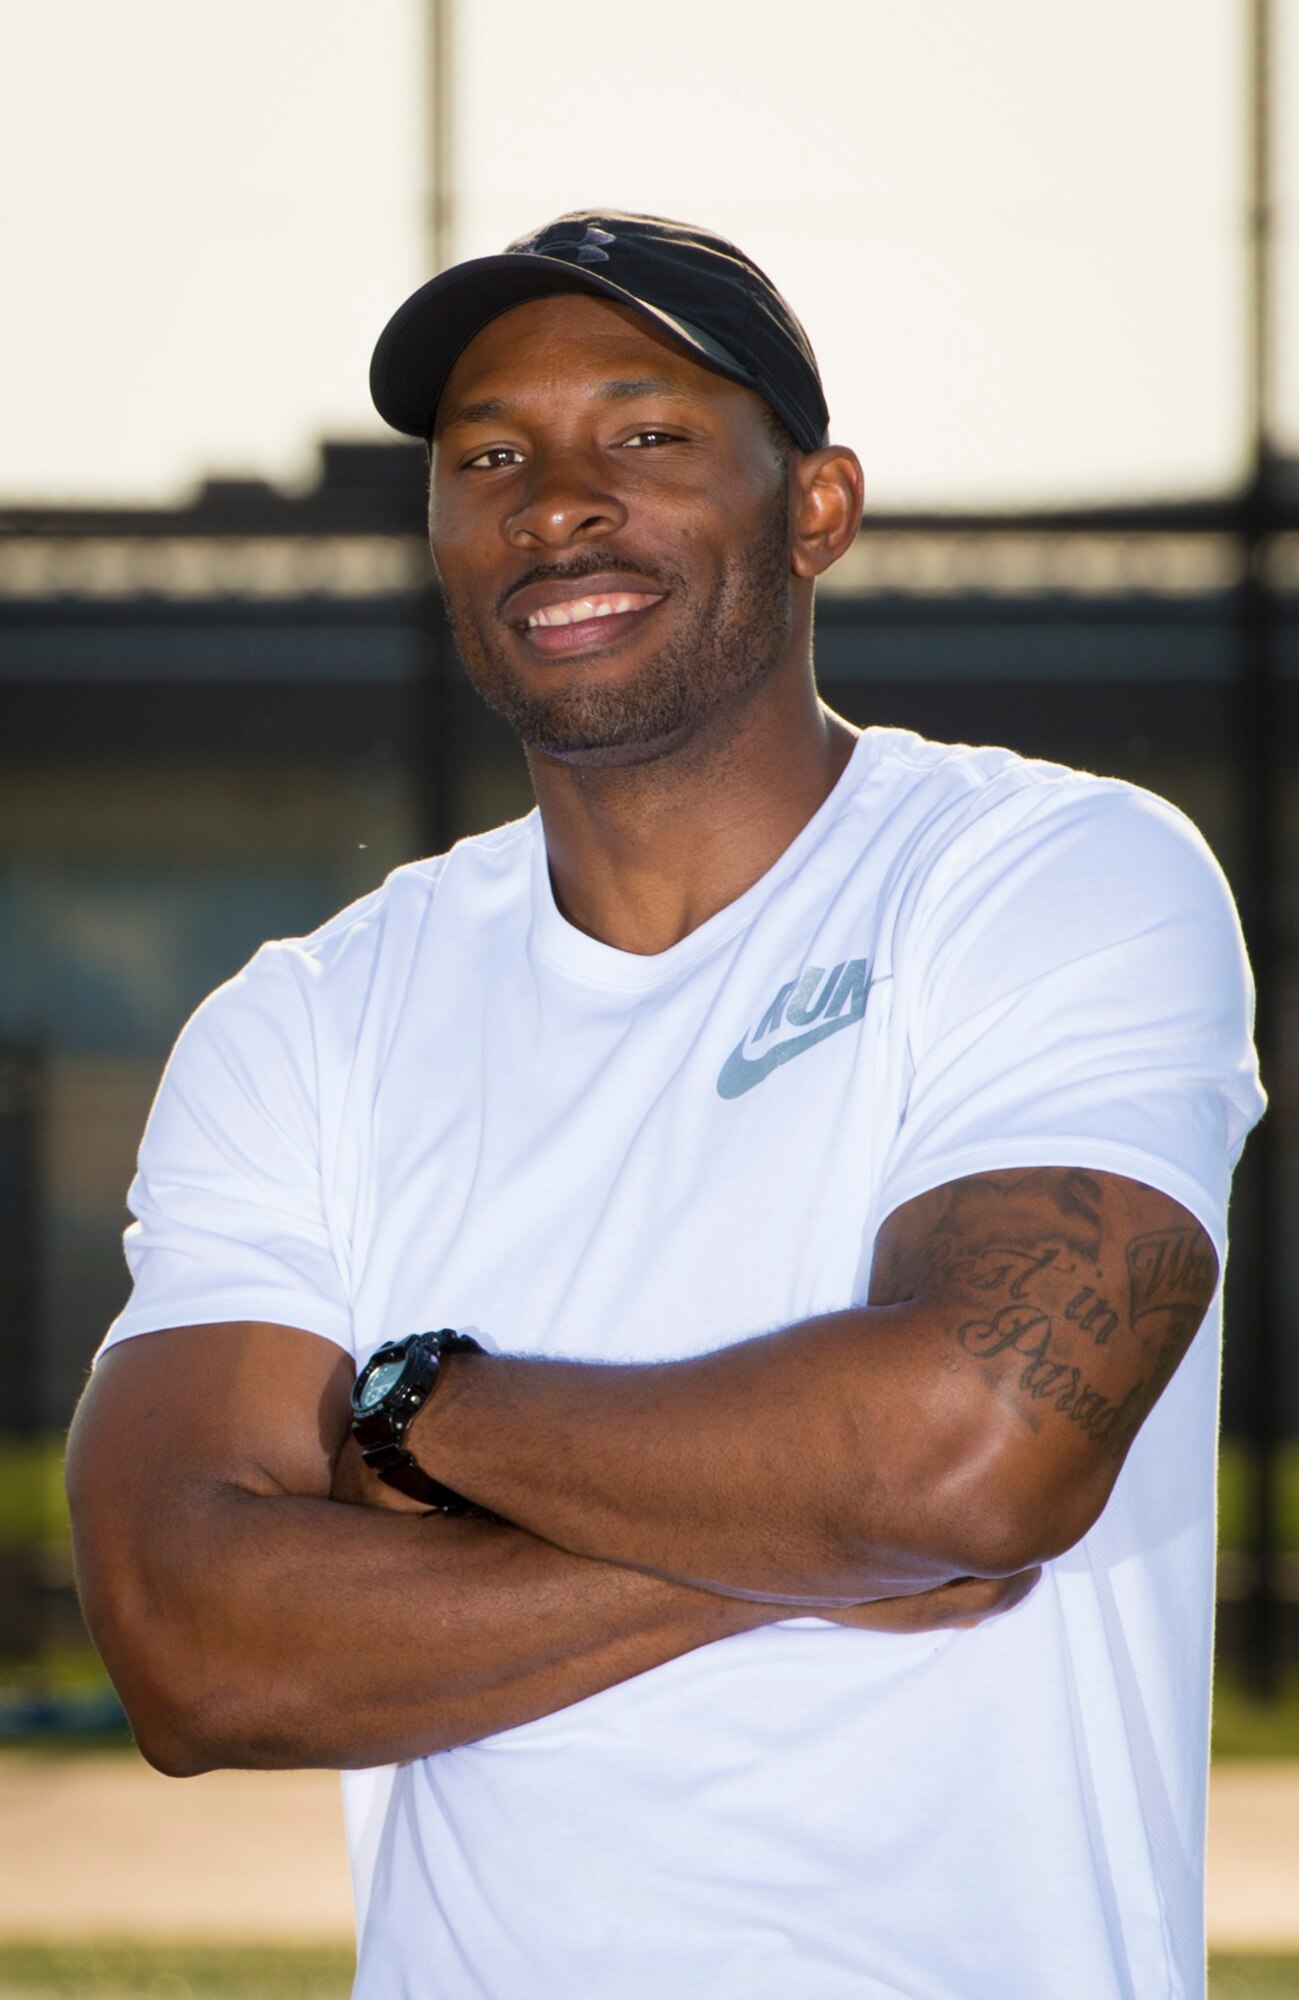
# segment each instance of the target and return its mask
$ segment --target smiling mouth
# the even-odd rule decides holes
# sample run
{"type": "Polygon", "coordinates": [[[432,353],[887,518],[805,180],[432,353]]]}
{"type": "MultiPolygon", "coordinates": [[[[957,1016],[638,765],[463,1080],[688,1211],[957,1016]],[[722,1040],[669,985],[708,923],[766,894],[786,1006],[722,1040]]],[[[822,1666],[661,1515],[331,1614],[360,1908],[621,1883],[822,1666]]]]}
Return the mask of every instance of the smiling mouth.
{"type": "Polygon", "coordinates": [[[542,627],[567,627],[644,610],[662,599],[656,594],[632,593],[614,593],[574,598],[539,609],[527,616],[525,629],[530,631],[542,627]]]}
{"type": "Polygon", "coordinates": [[[637,591],[599,591],[533,607],[514,627],[533,654],[553,660],[604,653],[641,626],[665,600],[666,593],[637,591]]]}

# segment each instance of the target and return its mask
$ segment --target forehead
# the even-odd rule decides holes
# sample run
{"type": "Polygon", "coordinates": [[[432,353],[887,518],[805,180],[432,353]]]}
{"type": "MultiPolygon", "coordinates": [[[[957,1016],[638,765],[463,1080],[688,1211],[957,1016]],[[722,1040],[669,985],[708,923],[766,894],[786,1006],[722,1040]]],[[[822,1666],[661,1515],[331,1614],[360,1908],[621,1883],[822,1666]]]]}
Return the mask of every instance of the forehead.
{"type": "Polygon", "coordinates": [[[434,432],[441,432],[471,407],[490,400],[509,404],[563,391],[597,393],[602,385],[664,387],[702,403],[761,411],[758,396],[694,360],[682,345],[646,317],[618,303],[580,294],[562,294],[526,302],[501,314],[481,329],[460,353],[444,385],[437,409],[434,432]]]}

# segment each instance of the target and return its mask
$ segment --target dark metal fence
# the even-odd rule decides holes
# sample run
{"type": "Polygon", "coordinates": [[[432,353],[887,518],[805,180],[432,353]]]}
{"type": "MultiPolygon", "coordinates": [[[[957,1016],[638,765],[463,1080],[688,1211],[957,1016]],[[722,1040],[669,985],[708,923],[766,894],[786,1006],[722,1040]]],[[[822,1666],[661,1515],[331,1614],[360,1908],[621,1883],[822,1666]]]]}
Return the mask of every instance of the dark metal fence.
{"type": "MultiPolygon", "coordinates": [[[[511,741],[466,691],[455,663],[421,538],[422,454],[401,449],[329,447],[318,491],[291,501],[255,485],[213,487],[189,510],[123,514],[13,512],[0,545],[0,1090],[0,1676],[11,1721],[48,1725],[104,1719],[103,1697],[77,1628],[57,1484],[58,1439],[99,1336],[126,1292],[119,1239],[134,1142],[169,1042],[190,1008],[266,936],[308,929],[411,854],[527,808],[526,775],[511,741]]],[[[1253,1480],[1224,1567],[1223,1639],[1264,1691],[1299,1654],[1296,1525],[1284,1518],[1279,1477],[1299,1437],[1295,1204],[1299,1188],[1299,793],[1299,491],[1277,467],[1245,500],[1038,515],[874,518],[821,595],[816,658],[825,696],[854,721],[898,723],[940,737],[988,741],[1129,777],[1171,797],[1205,827],[1244,908],[1261,989],[1259,1029],[1274,1110],[1252,1142],[1239,1185],[1228,1307],[1227,1435],[1253,1480]]]]}

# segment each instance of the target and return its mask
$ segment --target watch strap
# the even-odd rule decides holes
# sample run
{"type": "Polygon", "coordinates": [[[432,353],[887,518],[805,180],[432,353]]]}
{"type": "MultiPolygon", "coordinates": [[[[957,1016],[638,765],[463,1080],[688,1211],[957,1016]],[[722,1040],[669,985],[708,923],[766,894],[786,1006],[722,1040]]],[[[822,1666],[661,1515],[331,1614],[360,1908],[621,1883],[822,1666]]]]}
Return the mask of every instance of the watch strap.
{"type": "Polygon", "coordinates": [[[369,1368],[385,1359],[403,1359],[402,1375],[378,1406],[368,1411],[354,1410],[351,1429],[366,1464],[386,1483],[432,1509],[448,1514],[494,1517],[423,1470],[404,1444],[407,1430],[436,1387],[443,1356],[450,1352],[484,1352],[475,1338],[448,1328],[424,1333],[377,1350],[358,1382],[363,1381],[369,1368]]]}

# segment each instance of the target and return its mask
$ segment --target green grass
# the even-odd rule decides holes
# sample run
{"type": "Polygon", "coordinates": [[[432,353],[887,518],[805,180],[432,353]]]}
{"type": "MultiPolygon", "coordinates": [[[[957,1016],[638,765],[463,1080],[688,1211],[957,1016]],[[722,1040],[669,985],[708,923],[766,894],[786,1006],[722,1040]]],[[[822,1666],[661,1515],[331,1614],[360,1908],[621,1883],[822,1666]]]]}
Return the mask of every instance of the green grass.
{"type": "Polygon", "coordinates": [[[20,1674],[20,1663],[0,1660],[0,1683],[14,1684],[18,1679],[35,1680],[42,1690],[54,1694],[86,1692],[102,1687],[105,1678],[103,1665],[92,1643],[87,1638],[83,1643],[46,1647],[36,1663],[26,1662],[26,1674],[20,1674]]]}
{"type": "Polygon", "coordinates": [[[58,1434],[34,1439],[0,1439],[0,1548],[13,1548],[32,1542],[66,1543],[70,1536],[62,1470],[64,1441],[58,1434]]]}
{"type": "Polygon", "coordinates": [[[1299,1955],[1261,1955],[1217,1954],[1211,1961],[1208,1988],[1209,2000],[1299,2000],[1299,1955]]]}
{"type": "MultiPolygon", "coordinates": [[[[1250,1457],[1247,1447],[1239,1441],[1228,1439],[1222,1443],[1219,1466],[1219,1540],[1225,1549],[1248,1548],[1251,1537],[1252,1509],[1250,1457]]],[[[1290,1440],[1281,1449],[1278,1459],[1279,1540],[1282,1549],[1299,1552],[1299,1440],[1290,1440]]]]}
{"type": "MultiPolygon", "coordinates": [[[[349,2000],[353,1959],[350,1951],[238,1948],[34,1946],[0,1946],[0,2000],[349,2000]]],[[[1210,1968],[1209,2000],[1299,2000],[1299,1956],[1217,1955],[1210,1968]]]]}
{"type": "Polygon", "coordinates": [[[1213,1716],[1213,1754],[1215,1758],[1253,1757],[1258,1758],[1299,1757],[1299,1668],[1289,1668],[1276,1701],[1261,1702],[1251,1697],[1237,1674],[1219,1666],[1215,1674],[1213,1716]]]}
{"type": "Polygon", "coordinates": [[[98,2000],[349,2000],[354,1964],[351,1950],[162,1946],[66,1946],[33,1944],[0,1946],[0,2000],[98,2000]]]}

